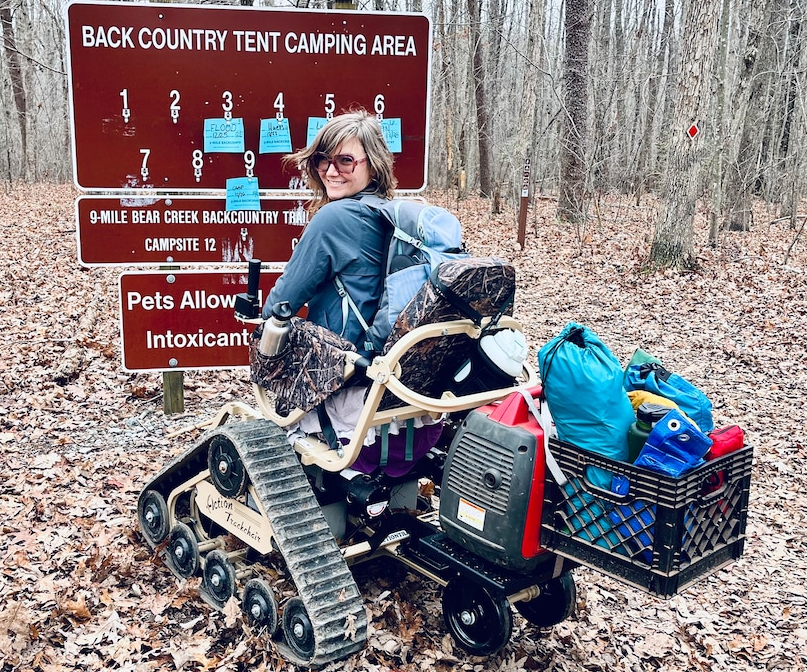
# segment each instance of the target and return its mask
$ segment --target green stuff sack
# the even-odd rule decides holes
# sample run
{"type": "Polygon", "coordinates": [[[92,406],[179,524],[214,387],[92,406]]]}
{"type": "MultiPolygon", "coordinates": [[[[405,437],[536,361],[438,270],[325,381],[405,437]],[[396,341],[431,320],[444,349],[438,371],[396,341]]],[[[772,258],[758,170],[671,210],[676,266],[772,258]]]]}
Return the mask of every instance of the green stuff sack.
{"type": "MultiPolygon", "coordinates": [[[[623,370],[618,360],[598,337],[586,327],[570,321],[559,335],[542,347],[538,354],[538,364],[545,396],[560,439],[609,458],[624,461],[628,458],[628,430],[635,417],[632,406],[623,385],[623,370]]],[[[611,473],[596,467],[588,467],[586,477],[594,486],[607,491],[611,489],[611,473]]]]}

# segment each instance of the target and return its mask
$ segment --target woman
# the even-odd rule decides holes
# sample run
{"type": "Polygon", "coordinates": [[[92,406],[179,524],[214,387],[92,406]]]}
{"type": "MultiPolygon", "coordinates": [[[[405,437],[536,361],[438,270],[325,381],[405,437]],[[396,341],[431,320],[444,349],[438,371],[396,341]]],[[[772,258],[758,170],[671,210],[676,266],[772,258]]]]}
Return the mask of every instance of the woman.
{"type": "Polygon", "coordinates": [[[269,318],[272,306],[279,301],[288,301],[294,313],[308,302],[308,319],[327,328],[354,343],[362,355],[372,354],[365,348],[363,328],[351,310],[345,310],[333,278],[338,275],[366,321],[370,322],[376,311],[383,286],[382,265],[388,235],[377,213],[360,200],[367,193],[391,200],[396,183],[393,173],[393,157],[386,144],[380,127],[374,116],[361,110],[336,116],[326,124],[307,148],[285,157],[286,165],[300,166],[307,177],[313,196],[308,208],[312,216],[283,273],[271,291],[263,308],[263,318],[269,318]]]}
{"type": "MultiPolygon", "coordinates": [[[[377,309],[383,286],[382,264],[389,237],[380,215],[360,200],[366,193],[389,199],[394,195],[393,159],[376,118],[362,110],[336,116],[324,126],[309,147],[285,158],[286,165],[301,166],[314,193],[308,209],[312,216],[283,273],[271,291],[263,309],[263,317],[268,318],[276,301],[289,301],[294,314],[308,302],[308,320],[324,326],[355,344],[361,355],[372,355],[365,343],[365,330],[351,310],[344,305],[333,279],[338,275],[366,322],[370,323],[377,309]]],[[[365,387],[347,386],[325,400],[319,412],[310,412],[296,425],[289,428],[290,443],[306,435],[325,431],[322,423],[329,424],[337,441],[348,442],[364,405],[365,387]]],[[[383,462],[374,427],[363,438],[366,446],[352,468],[369,474],[380,467],[393,476],[403,475],[412,467],[413,460],[405,460],[407,437],[396,422],[391,422],[389,462],[383,462]]],[[[419,459],[433,446],[440,434],[442,424],[427,416],[414,420],[413,459],[419,459]]]]}

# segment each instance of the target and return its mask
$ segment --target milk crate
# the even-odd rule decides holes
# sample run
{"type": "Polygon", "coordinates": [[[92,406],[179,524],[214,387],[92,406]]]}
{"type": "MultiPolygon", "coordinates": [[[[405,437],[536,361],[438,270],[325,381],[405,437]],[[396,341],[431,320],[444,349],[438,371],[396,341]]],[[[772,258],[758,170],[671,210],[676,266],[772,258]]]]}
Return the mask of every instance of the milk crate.
{"type": "Polygon", "coordinates": [[[682,591],[700,579],[741,557],[745,538],[752,460],[752,447],[748,446],[703,464],[679,478],[673,478],[632,464],[610,459],[568,443],[552,440],[549,448],[569,482],[561,488],[547,470],[542,517],[541,546],[654,595],[667,598],[682,591]],[[613,474],[612,488],[628,494],[605,491],[593,486],[585,477],[590,467],[602,469],[613,474]]]}

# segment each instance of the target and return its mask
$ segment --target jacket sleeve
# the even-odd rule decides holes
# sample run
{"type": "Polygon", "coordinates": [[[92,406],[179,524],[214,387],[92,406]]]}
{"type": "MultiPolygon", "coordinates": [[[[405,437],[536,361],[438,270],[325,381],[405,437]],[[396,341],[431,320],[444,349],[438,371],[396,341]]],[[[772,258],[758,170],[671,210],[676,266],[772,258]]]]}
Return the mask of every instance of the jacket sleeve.
{"type": "Polygon", "coordinates": [[[293,252],[291,257],[264,304],[262,315],[266,320],[271,314],[272,305],[279,301],[288,301],[294,313],[332,281],[333,277],[358,258],[362,234],[362,205],[352,198],[324,205],[311,219],[293,252]]]}

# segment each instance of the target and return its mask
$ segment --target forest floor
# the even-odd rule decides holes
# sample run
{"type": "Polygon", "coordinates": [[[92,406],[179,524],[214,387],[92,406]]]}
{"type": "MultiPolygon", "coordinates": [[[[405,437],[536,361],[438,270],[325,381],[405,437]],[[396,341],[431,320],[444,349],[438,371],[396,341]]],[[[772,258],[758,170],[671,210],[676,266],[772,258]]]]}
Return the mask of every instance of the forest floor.
{"type": "MultiPolygon", "coordinates": [[[[510,258],[519,271],[515,315],[524,323],[534,361],[536,350],[572,320],[589,326],[624,364],[639,346],[703,389],[714,403],[716,425],[740,424],[755,451],[744,557],[669,600],[655,598],[588,569],[575,570],[578,593],[576,614],[558,626],[540,631],[517,617],[509,646],[492,658],[467,657],[446,635],[437,586],[388,562],[373,562],[355,571],[372,624],[366,648],[332,670],[402,671],[433,670],[681,671],[807,670],[807,445],[805,441],[807,374],[807,237],[798,240],[784,263],[796,233],[760,204],[751,232],[723,234],[718,248],[708,247],[703,213],[696,218],[697,272],[642,273],[653,229],[654,203],[605,196],[583,231],[554,221],[554,202],[539,199],[529,213],[525,250],[516,245],[515,213],[490,216],[488,201],[433,195],[433,200],[458,210],[472,253],[510,258]]],[[[123,372],[120,363],[117,269],[82,268],[77,264],[73,189],[69,186],[0,184],[0,226],[4,250],[0,264],[0,349],[0,670],[295,670],[236,614],[212,611],[196,596],[197,578],[180,583],[149,550],[137,528],[136,501],[145,480],[198,437],[198,429],[170,436],[212,416],[222,404],[234,400],[252,401],[247,370],[185,373],[185,414],[163,414],[160,374],[123,372]]]]}

